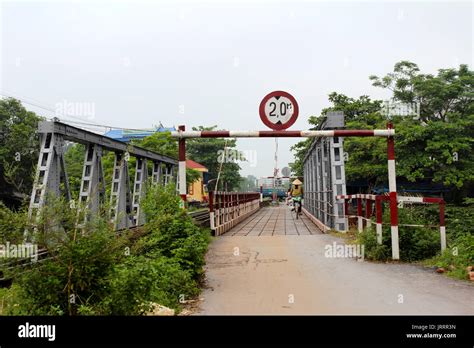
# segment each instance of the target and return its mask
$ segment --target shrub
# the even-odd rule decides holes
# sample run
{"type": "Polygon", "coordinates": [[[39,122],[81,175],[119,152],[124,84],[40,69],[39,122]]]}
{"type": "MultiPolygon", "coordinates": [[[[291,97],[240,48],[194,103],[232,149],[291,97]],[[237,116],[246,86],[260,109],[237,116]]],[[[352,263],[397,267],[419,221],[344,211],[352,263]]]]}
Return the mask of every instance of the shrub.
{"type": "Polygon", "coordinates": [[[470,234],[466,234],[459,237],[440,255],[426,262],[429,265],[440,267],[443,267],[448,274],[456,278],[465,279],[468,277],[467,266],[474,266],[474,235],[470,234]]]}
{"type": "Polygon", "coordinates": [[[16,276],[15,283],[22,289],[18,293],[18,300],[30,315],[54,315],[65,313],[72,315],[77,314],[78,306],[96,302],[107,294],[106,277],[110,272],[123,253],[120,247],[120,239],[116,238],[115,234],[102,220],[97,220],[81,232],[74,231],[65,235],[58,246],[49,250],[48,258],[32,265],[30,270],[16,276]]]}
{"type": "Polygon", "coordinates": [[[76,226],[79,211],[71,208],[64,200],[51,198],[41,212],[34,241],[48,249],[48,258],[26,266],[23,273],[12,273],[14,285],[3,297],[8,299],[2,307],[3,313],[19,315],[136,315],[145,313],[153,302],[179,310],[180,299],[195,296],[199,291],[198,282],[202,273],[204,257],[210,237],[209,230],[197,228],[185,211],[181,209],[173,187],[163,188],[156,185],[150,187],[144,203],[148,221],[144,228],[148,233],[133,241],[126,233],[119,237],[107,221],[96,216],[79,230],[76,226]]]}
{"type": "Polygon", "coordinates": [[[147,252],[157,252],[161,255],[172,258],[178,262],[183,269],[190,271],[191,275],[195,278],[200,276],[205,262],[204,257],[210,238],[210,233],[208,229],[199,228],[193,223],[192,218],[188,216],[187,212],[179,207],[180,198],[174,194],[174,186],[169,185],[165,188],[159,186],[155,186],[150,188],[144,203],[144,209],[148,220],[146,228],[149,233],[142,242],[140,247],[147,252]]]}
{"type": "Polygon", "coordinates": [[[144,256],[138,256],[136,257],[131,257],[125,262],[117,266],[109,276],[109,294],[105,299],[100,310],[101,314],[126,315],[140,315],[151,309],[151,303],[157,303],[172,308],[179,308],[179,302],[181,298],[185,298],[198,294],[198,289],[189,272],[183,270],[175,260],[166,257],[148,258],[144,256]]]}
{"type": "Polygon", "coordinates": [[[0,203],[0,244],[5,244],[3,243],[9,242],[12,244],[18,244],[22,242],[27,220],[27,214],[25,210],[21,210],[17,212],[12,211],[1,202],[0,203]]]}

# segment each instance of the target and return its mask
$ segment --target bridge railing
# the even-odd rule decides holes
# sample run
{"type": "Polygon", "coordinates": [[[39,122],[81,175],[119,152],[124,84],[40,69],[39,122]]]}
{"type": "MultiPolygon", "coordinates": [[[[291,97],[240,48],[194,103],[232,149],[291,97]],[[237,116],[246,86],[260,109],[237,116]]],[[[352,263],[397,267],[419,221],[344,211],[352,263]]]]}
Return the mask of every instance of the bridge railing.
{"type": "Polygon", "coordinates": [[[210,227],[216,237],[228,231],[244,219],[257,211],[260,207],[260,193],[256,192],[245,193],[237,192],[232,192],[210,191],[209,197],[210,227]]]}

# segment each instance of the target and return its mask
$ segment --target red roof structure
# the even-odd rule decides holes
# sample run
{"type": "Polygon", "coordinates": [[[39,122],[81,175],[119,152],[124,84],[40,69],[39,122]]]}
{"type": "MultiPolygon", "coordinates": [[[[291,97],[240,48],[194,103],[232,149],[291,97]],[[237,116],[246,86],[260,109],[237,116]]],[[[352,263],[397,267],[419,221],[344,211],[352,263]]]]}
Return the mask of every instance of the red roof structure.
{"type": "Polygon", "coordinates": [[[186,162],[186,166],[187,168],[196,169],[205,169],[207,171],[208,169],[206,167],[199,163],[192,160],[187,159],[186,162]]]}

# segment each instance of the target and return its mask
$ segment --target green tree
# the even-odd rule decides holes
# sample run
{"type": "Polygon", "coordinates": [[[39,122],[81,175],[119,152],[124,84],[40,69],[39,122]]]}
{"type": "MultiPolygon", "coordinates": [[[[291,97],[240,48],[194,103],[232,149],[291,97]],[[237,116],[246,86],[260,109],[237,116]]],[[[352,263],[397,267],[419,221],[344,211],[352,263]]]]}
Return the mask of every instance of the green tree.
{"type": "Polygon", "coordinates": [[[407,103],[417,103],[419,107],[419,118],[404,117],[394,119],[398,134],[396,143],[397,159],[400,165],[398,174],[412,181],[419,179],[430,179],[434,182],[440,182],[449,187],[455,188],[456,199],[459,203],[474,186],[474,72],[464,64],[460,65],[458,69],[439,69],[437,75],[420,73],[418,66],[414,63],[407,61],[403,61],[395,64],[393,72],[381,78],[374,76],[370,76],[374,86],[385,88],[393,91],[393,100],[407,103]]]}
{"type": "Polygon", "coordinates": [[[24,199],[31,194],[32,186],[34,179],[34,174],[39,152],[39,139],[37,135],[38,122],[42,119],[34,113],[26,110],[19,101],[12,98],[0,100],[0,195],[5,199],[15,197],[24,199]]]}
{"type": "MultiPolygon", "coordinates": [[[[474,179],[474,146],[473,73],[464,64],[458,69],[440,69],[437,76],[421,74],[416,64],[404,61],[396,64],[393,72],[382,78],[371,76],[374,85],[392,90],[394,100],[405,103],[420,103],[420,116],[393,116],[392,121],[396,130],[395,147],[397,166],[397,176],[413,182],[420,179],[426,179],[440,183],[452,189],[454,199],[459,202],[472,190],[474,179]]],[[[349,155],[346,165],[346,177],[348,181],[364,180],[369,186],[387,182],[386,146],[381,145],[382,139],[371,138],[345,138],[344,149],[349,155]]],[[[382,101],[372,100],[367,96],[362,96],[356,99],[334,92],[329,95],[329,101],[333,104],[328,108],[324,109],[319,117],[311,116],[308,121],[318,130],[328,111],[336,110],[345,112],[346,129],[373,129],[386,127],[387,119],[381,112],[382,101]]],[[[296,153],[292,169],[301,176],[303,159],[311,142],[307,140],[297,144],[292,148],[296,153]]]]}
{"type": "MultiPolygon", "coordinates": [[[[219,189],[225,188],[225,182],[229,191],[238,189],[241,179],[239,172],[241,168],[236,161],[227,161],[228,158],[243,158],[242,154],[236,149],[236,139],[208,138],[191,138],[186,141],[187,153],[189,157],[205,166],[209,171],[209,180],[216,179],[221,168],[221,174],[219,180],[219,189]],[[220,160],[225,160],[221,167],[220,160]]],[[[206,127],[201,126],[199,127],[193,127],[193,130],[199,131],[210,130],[215,130],[218,126],[206,127]]],[[[215,188],[211,186],[211,190],[215,188]]],[[[215,181],[212,182],[215,186],[215,181]]]]}
{"type": "Polygon", "coordinates": [[[142,147],[149,150],[154,151],[167,156],[177,159],[178,157],[178,142],[176,138],[172,138],[170,132],[156,132],[140,140],[133,140],[132,144],[142,147]]]}
{"type": "MultiPolygon", "coordinates": [[[[170,132],[157,132],[141,140],[135,140],[132,142],[133,144],[158,153],[177,159],[178,157],[178,142],[176,138],[172,138],[170,132]]],[[[187,186],[198,180],[201,176],[201,172],[188,168],[186,170],[186,178],[187,186]]]]}
{"type": "Polygon", "coordinates": [[[407,103],[419,103],[420,109],[420,118],[423,122],[440,120],[443,121],[448,121],[449,117],[455,114],[462,116],[470,115],[474,114],[474,72],[468,68],[465,64],[460,65],[458,69],[439,69],[437,75],[427,74],[421,74],[418,66],[414,63],[407,61],[402,61],[395,64],[393,72],[389,73],[383,77],[378,77],[373,75],[368,78],[373,81],[373,85],[391,90],[393,93],[393,99],[407,103]]]}

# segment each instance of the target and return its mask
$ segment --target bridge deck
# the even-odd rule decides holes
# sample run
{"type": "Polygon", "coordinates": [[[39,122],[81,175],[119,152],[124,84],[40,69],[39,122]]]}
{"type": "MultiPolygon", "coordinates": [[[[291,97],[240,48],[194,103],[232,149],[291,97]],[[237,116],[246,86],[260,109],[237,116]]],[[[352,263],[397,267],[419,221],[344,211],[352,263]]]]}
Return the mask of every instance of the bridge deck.
{"type": "Polygon", "coordinates": [[[226,236],[265,236],[288,235],[308,235],[319,234],[323,233],[303,214],[296,221],[295,215],[286,204],[280,204],[279,206],[262,208],[256,213],[244,220],[228,232],[223,235],[226,236]]]}

